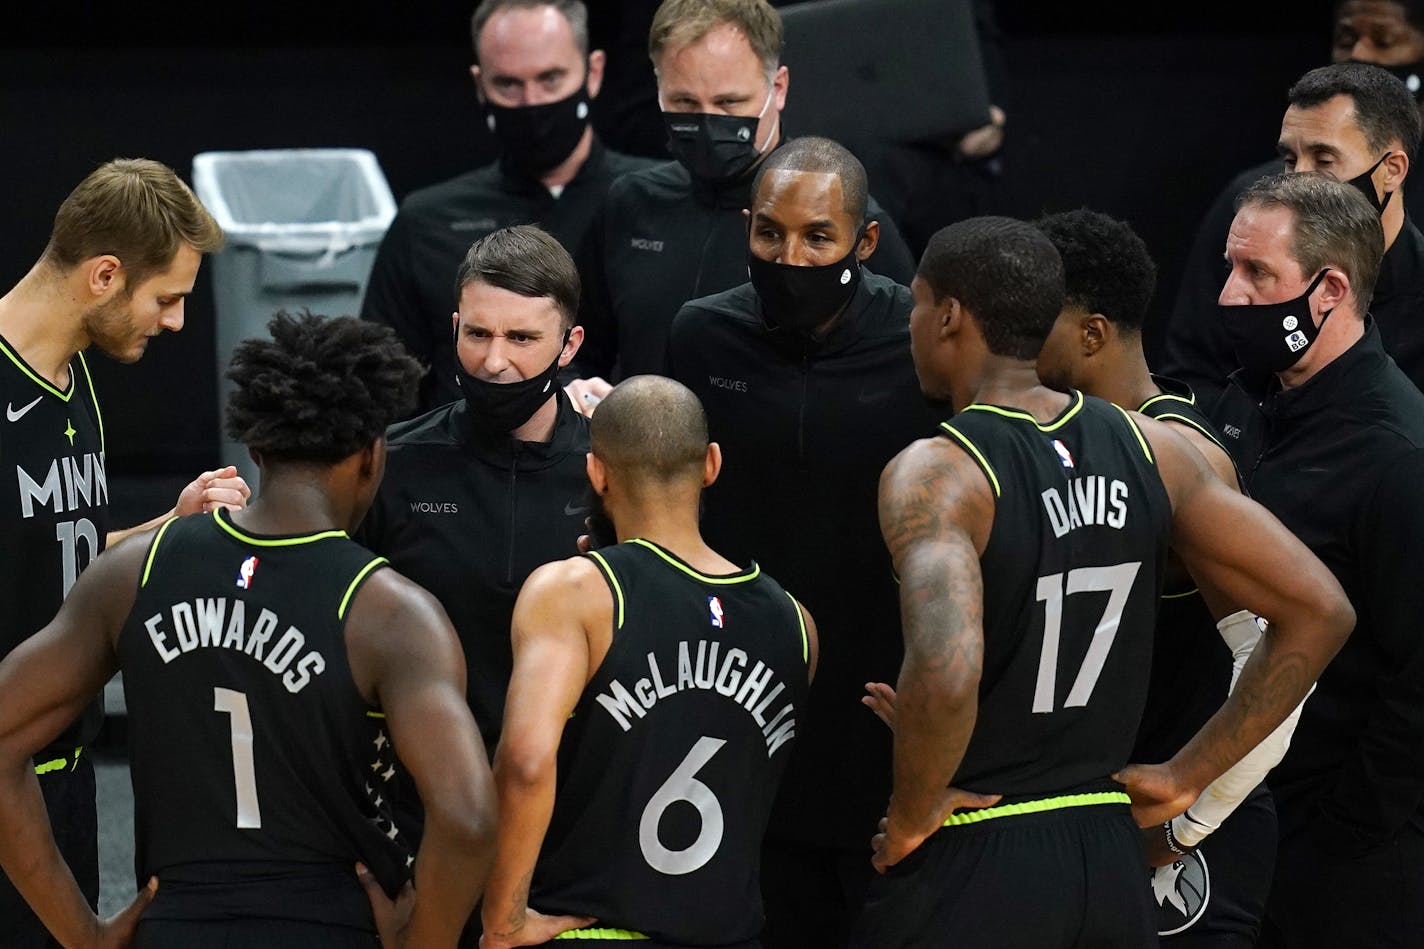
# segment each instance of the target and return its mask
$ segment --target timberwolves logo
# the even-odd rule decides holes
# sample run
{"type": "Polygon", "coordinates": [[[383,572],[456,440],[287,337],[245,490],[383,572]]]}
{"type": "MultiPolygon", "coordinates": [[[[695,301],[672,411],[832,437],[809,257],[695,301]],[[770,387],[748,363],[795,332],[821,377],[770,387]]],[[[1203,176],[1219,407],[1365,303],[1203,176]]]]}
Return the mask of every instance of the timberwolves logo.
{"type": "Polygon", "coordinates": [[[1201,918],[1209,901],[1210,893],[1209,874],[1203,853],[1199,850],[1188,853],[1169,865],[1157,868],[1153,875],[1151,884],[1154,898],[1159,908],[1157,912],[1157,928],[1159,936],[1170,936],[1187,930],[1201,918]]]}

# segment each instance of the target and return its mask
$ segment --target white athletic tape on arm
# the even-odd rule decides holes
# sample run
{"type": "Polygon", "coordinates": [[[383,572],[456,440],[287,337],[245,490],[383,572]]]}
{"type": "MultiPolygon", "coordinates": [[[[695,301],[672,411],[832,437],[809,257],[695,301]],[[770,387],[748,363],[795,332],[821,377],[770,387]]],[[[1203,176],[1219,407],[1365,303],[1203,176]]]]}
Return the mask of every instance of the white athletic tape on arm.
{"type": "MultiPolygon", "coordinates": [[[[1304,699],[1278,727],[1240,761],[1207,787],[1187,812],[1172,821],[1173,834],[1182,845],[1196,847],[1223,822],[1281,759],[1287,751],[1305,701],[1304,699]]],[[[1230,690],[1234,690],[1239,674],[1261,637],[1262,629],[1253,613],[1243,610],[1222,619],[1216,626],[1234,655],[1230,690]]]]}

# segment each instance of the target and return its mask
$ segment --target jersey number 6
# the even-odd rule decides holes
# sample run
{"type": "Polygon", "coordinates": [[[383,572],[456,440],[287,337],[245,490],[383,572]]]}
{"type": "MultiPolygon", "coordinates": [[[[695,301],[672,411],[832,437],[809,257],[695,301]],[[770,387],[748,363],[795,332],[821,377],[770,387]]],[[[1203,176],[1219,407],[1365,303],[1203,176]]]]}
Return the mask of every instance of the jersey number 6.
{"type": "Polygon", "coordinates": [[[724,831],[724,820],[722,808],[712,789],[694,776],[721,749],[726,740],[704,736],[700,738],[677,768],[652,796],[642,814],[639,825],[639,841],[645,861],[656,871],[669,875],[680,875],[690,873],[702,867],[714,857],[720,846],[724,831]],[[664,846],[659,836],[659,827],[662,816],[671,805],[681,800],[696,808],[702,823],[697,838],[686,849],[674,851],[664,846]]]}

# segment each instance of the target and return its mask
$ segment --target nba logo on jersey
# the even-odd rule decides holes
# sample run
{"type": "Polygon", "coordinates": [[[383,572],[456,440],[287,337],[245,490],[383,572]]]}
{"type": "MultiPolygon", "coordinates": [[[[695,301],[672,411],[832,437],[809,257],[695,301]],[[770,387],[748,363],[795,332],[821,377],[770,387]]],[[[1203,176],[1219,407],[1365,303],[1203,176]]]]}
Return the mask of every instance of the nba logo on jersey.
{"type": "Polygon", "coordinates": [[[1064,468],[1071,469],[1075,467],[1072,456],[1067,447],[1061,440],[1053,439],[1052,444],[1064,468]]]}
{"type": "Polygon", "coordinates": [[[240,567],[238,576],[236,582],[237,587],[245,590],[250,589],[250,585],[259,559],[254,555],[244,560],[240,567]]]}
{"type": "Polygon", "coordinates": [[[719,629],[724,627],[723,612],[723,607],[719,597],[715,596],[708,596],[708,606],[710,617],[711,626],[719,629]]]}

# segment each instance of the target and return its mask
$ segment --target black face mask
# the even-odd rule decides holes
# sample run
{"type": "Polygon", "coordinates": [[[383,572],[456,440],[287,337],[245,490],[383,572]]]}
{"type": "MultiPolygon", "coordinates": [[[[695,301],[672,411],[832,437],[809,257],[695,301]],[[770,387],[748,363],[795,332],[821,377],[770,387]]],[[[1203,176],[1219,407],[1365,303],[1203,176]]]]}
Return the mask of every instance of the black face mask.
{"type": "Polygon", "coordinates": [[[1348,62],[1376,66],[1391,73],[1403,82],[1407,90],[1413,95],[1417,102],[1424,102],[1424,61],[1400,65],[1386,65],[1375,63],[1365,63],[1359,60],[1352,60],[1348,62]]]}
{"type": "Polygon", "coordinates": [[[1392,152],[1387,152],[1378,161],[1363,173],[1351,179],[1346,183],[1353,186],[1364,194],[1377,213],[1382,214],[1394,192],[1386,193],[1383,200],[1380,199],[1371,177],[1373,173],[1392,152]]]}
{"type": "Polygon", "coordinates": [[[760,301],[764,321],[771,329],[781,329],[810,338],[815,329],[835,316],[854,294],[861,280],[862,270],[856,255],[857,239],[848,254],[833,264],[821,266],[795,266],[766,261],[749,252],[748,265],[750,279],[760,301]]]}
{"type": "MultiPolygon", "coordinates": [[[[557,355],[548,368],[537,376],[519,381],[500,383],[481,379],[466,372],[457,362],[456,377],[473,423],[492,433],[507,434],[525,424],[559,389],[556,379],[559,368],[559,359],[557,355]]],[[[564,338],[565,345],[568,339],[567,333],[564,338]]]]}
{"type": "Polygon", "coordinates": [[[759,146],[754,140],[758,123],[770,105],[773,93],[769,93],[761,112],[755,118],[704,113],[662,112],[669,139],[668,146],[674,158],[685,167],[694,179],[707,184],[721,184],[740,178],[755,165],[770,142],[771,136],[759,146]]]}
{"type": "Polygon", "coordinates": [[[1295,365],[1314,342],[1332,310],[1323,315],[1318,327],[1311,317],[1309,298],[1329,271],[1327,267],[1319,273],[1301,296],[1289,301],[1269,304],[1219,305],[1218,309],[1224,329],[1242,367],[1255,372],[1279,373],[1295,365]]]}
{"type": "Polygon", "coordinates": [[[575,93],[559,101],[534,106],[504,107],[488,101],[484,103],[487,124],[501,144],[503,158],[519,171],[532,176],[541,174],[559,165],[574,151],[589,124],[589,100],[586,87],[581,87],[575,93]]]}

